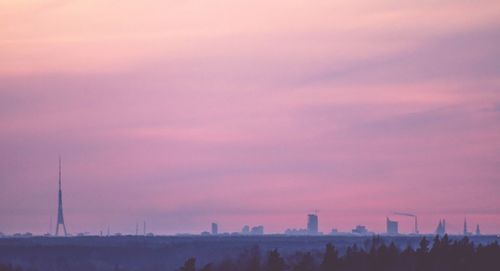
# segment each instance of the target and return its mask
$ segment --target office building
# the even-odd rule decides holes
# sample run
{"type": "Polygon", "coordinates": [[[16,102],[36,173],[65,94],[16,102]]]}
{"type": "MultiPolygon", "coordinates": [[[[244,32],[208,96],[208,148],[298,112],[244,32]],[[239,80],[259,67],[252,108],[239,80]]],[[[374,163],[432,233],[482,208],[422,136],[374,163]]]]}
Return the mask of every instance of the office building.
{"type": "Polygon", "coordinates": [[[359,234],[363,235],[368,233],[368,231],[366,227],[362,225],[357,225],[353,230],[352,228],[352,233],[359,234]]]}
{"type": "Polygon", "coordinates": [[[398,233],[398,223],[397,221],[393,221],[388,218],[386,218],[386,222],[387,234],[392,235],[397,235],[398,233]]]}
{"type": "Polygon", "coordinates": [[[216,223],[212,223],[211,226],[211,234],[213,235],[217,235],[218,233],[218,224],[216,223]]]}
{"type": "Polygon", "coordinates": [[[315,214],[310,214],[308,215],[307,230],[308,234],[314,235],[318,234],[318,216],[315,214]]]}
{"type": "Polygon", "coordinates": [[[261,224],[260,226],[256,226],[251,228],[250,234],[255,235],[263,235],[264,233],[264,228],[261,224]]]}

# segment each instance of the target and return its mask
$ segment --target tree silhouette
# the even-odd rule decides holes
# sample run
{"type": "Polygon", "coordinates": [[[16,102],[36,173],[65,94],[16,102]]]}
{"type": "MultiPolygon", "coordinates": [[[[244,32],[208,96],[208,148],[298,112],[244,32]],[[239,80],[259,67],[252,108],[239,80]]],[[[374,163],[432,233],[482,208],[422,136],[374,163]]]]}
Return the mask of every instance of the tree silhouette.
{"type": "Polygon", "coordinates": [[[416,251],[416,262],[417,260],[416,269],[418,271],[428,271],[430,268],[429,255],[429,241],[424,237],[423,237],[419,244],[419,248],[416,251]]]}
{"type": "Polygon", "coordinates": [[[306,252],[308,253],[303,254],[299,261],[298,262],[293,268],[292,270],[295,271],[312,271],[316,270],[316,267],[315,260],[311,252],[306,252]]]}
{"type": "Polygon", "coordinates": [[[338,253],[334,246],[330,243],[326,244],[326,248],[322,263],[321,264],[321,270],[324,271],[332,271],[339,270],[339,262],[338,253]]]}
{"type": "Polygon", "coordinates": [[[243,251],[238,260],[238,265],[240,266],[240,270],[245,271],[260,271],[261,269],[261,255],[259,246],[253,246],[249,249],[247,249],[243,251]]]}
{"type": "Polygon", "coordinates": [[[195,268],[196,263],[196,259],[193,257],[185,261],[184,265],[180,268],[180,271],[196,271],[196,266],[195,268]]]}
{"type": "Polygon", "coordinates": [[[424,255],[426,255],[429,251],[429,241],[424,237],[420,240],[419,247],[416,252],[419,254],[424,255]]]}
{"type": "Polygon", "coordinates": [[[199,271],[215,271],[214,265],[211,263],[207,264],[199,271]]]}
{"type": "Polygon", "coordinates": [[[281,271],[285,270],[286,265],[284,260],[279,253],[277,249],[275,249],[269,252],[265,268],[266,271],[281,271]]]}
{"type": "MultiPolygon", "coordinates": [[[[264,264],[261,264],[261,254],[258,246],[250,247],[242,252],[236,259],[228,255],[215,255],[224,260],[204,265],[199,271],[364,271],[500,271],[500,248],[497,241],[487,244],[476,245],[467,237],[460,239],[454,238],[435,236],[430,243],[426,237],[420,239],[416,249],[409,246],[401,252],[393,241],[387,246],[380,237],[369,238],[360,249],[357,245],[348,246],[341,255],[331,243],[326,244],[324,251],[299,251],[291,255],[280,255],[277,249],[267,252],[264,264]]],[[[51,250],[47,255],[58,255],[51,257],[37,258],[35,254],[28,254],[31,260],[14,260],[9,264],[9,259],[0,253],[0,271],[58,271],[62,270],[85,271],[113,270],[113,266],[119,271],[145,270],[152,271],[170,270],[170,266],[164,262],[155,262],[153,255],[151,262],[142,262],[145,266],[140,267],[130,265],[131,251],[127,249],[110,254],[112,262],[79,261],[75,255],[91,251],[91,248],[64,246],[64,250],[51,250]],[[40,259],[44,259],[43,264],[40,259]]],[[[179,271],[196,271],[196,259],[193,257],[186,260],[179,271]]],[[[26,253],[26,248],[22,248],[21,252],[26,253]]],[[[206,255],[200,255],[205,261],[206,255]]],[[[481,237],[476,240],[485,240],[481,237]]],[[[152,253],[148,248],[147,252],[152,253]]]]}

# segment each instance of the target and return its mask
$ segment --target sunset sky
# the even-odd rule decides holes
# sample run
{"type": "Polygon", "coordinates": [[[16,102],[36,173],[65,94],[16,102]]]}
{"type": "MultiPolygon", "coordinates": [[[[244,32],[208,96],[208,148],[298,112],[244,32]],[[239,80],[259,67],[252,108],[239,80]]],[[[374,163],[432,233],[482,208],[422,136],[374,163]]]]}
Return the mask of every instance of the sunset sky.
{"type": "Polygon", "coordinates": [[[449,233],[461,232],[465,215],[472,231],[478,223],[483,233],[500,233],[500,2],[496,0],[421,0],[336,1],[332,0],[157,0],[56,0],[52,1],[0,0],[0,233],[26,232],[45,233],[57,217],[58,154],[63,158],[63,196],[66,225],[70,233],[105,231],[109,225],[112,232],[135,233],[136,222],[148,221],[148,231],[164,234],[208,231],[211,222],[218,222],[221,231],[240,231],[243,225],[264,225],[266,232],[282,232],[287,228],[306,228],[306,214],[318,209],[321,231],[328,233],[333,228],[348,232],[359,223],[376,232],[385,231],[385,216],[400,221],[400,232],[412,231],[412,218],[393,216],[393,211],[417,213],[421,232],[433,232],[440,218],[447,219],[449,233]]]}

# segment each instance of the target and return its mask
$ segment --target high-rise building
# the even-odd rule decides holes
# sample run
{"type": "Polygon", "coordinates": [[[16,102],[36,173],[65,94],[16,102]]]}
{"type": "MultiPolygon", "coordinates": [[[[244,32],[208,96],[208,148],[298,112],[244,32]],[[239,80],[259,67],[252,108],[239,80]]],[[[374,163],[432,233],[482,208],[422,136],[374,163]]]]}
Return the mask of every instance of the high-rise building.
{"type": "Polygon", "coordinates": [[[243,234],[249,234],[250,232],[250,227],[248,225],[244,225],[241,232],[243,234]]]}
{"type": "Polygon", "coordinates": [[[314,234],[312,235],[318,234],[318,216],[315,214],[309,214],[308,217],[307,230],[308,234],[314,234]]]}
{"type": "Polygon", "coordinates": [[[398,233],[398,223],[397,221],[393,221],[388,218],[386,218],[387,230],[387,234],[392,235],[397,235],[398,233]]]}
{"type": "Polygon", "coordinates": [[[251,228],[250,234],[255,235],[263,235],[264,233],[264,227],[261,225],[257,226],[255,226],[251,228]]]}
{"type": "Polygon", "coordinates": [[[218,224],[216,223],[212,223],[211,226],[211,234],[213,235],[217,235],[218,233],[218,224]]]}

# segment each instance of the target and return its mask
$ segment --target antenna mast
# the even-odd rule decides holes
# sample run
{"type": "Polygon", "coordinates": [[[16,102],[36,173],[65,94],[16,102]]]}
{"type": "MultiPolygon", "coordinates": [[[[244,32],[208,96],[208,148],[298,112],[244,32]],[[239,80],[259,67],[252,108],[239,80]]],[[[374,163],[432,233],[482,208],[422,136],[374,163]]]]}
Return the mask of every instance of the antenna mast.
{"type": "Polygon", "coordinates": [[[56,231],[55,235],[58,236],[59,234],[59,227],[61,224],[64,232],[64,236],[67,236],[67,233],[64,221],[63,214],[62,194],[61,183],[61,158],[59,155],[59,182],[58,201],[58,213],[57,220],[56,231]]]}

